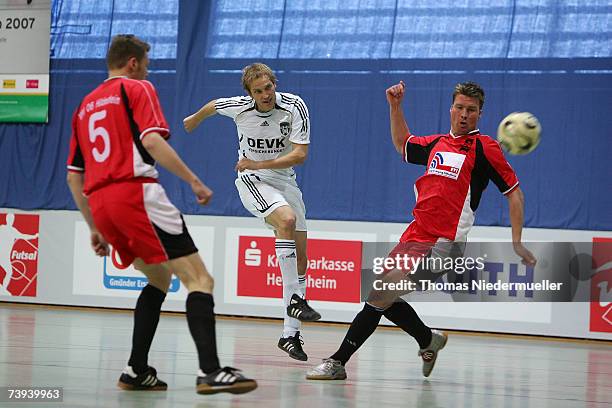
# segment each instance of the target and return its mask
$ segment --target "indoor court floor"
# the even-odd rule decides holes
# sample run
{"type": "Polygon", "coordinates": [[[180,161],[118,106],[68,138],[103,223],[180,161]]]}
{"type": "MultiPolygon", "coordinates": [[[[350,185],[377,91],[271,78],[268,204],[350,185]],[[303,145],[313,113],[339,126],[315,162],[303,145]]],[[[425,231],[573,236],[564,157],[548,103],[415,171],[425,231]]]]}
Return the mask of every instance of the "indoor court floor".
{"type": "Polygon", "coordinates": [[[612,344],[608,342],[560,340],[539,338],[451,333],[446,347],[440,354],[435,368],[429,380],[422,377],[416,342],[398,329],[378,329],[347,365],[348,380],[327,382],[307,381],[304,376],[307,369],[334,352],[346,332],[347,325],[308,324],[303,331],[308,362],[290,360],[276,345],[281,329],[280,320],[218,318],[217,323],[218,347],[221,363],[239,368],[259,382],[259,388],[251,393],[240,395],[220,394],[208,396],[195,394],[196,353],[183,314],[165,314],[161,319],[149,360],[169,387],[167,392],[132,392],[118,390],[116,382],[129,354],[132,318],[129,312],[7,304],[0,302],[0,385],[64,387],[63,403],[0,403],[1,407],[89,407],[289,407],[293,408],[378,407],[522,407],[612,407],[612,344]]]}

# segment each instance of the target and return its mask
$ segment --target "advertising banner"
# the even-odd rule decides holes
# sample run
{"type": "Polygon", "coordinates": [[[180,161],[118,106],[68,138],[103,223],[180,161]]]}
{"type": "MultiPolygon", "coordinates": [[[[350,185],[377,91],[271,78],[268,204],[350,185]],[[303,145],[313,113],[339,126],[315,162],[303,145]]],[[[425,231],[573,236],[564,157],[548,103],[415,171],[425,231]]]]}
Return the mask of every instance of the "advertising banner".
{"type": "Polygon", "coordinates": [[[48,119],[49,69],[50,44],[51,0],[0,0],[0,122],[27,122],[46,123],[48,119]]]}
{"type": "Polygon", "coordinates": [[[595,332],[603,332],[612,333],[612,239],[608,238],[593,238],[593,265],[594,273],[591,280],[590,326],[590,331],[595,332]]]}
{"type": "MultiPolygon", "coordinates": [[[[309,239],[307,246],[308,262],[306,299],[312,300],[359,303],[360,295],[361,254],[362,242],[358,241],[309,239]]],[[[251,236],[240,236],[238,250],[237,296],[246,296],[272,298],[282,298],[282,277],[275,251],[275,238],[271,237],[251,236]]]]}
{"type": "MultiPolygon", "coordinates": [[[[73,294],[78,295],[90,295],[124,297],[137,297],[143,287],[147,285],[147,278],[131,265],[126,267],[122,264],[117,252],[111,247],[111,256],[103,257],[96,256],[89,246],[90,233],[87,224],[79,220],[75,225],[74,260],[73,294]]],[[[189,231],[206,265],[212,265],[213,259],[213,250],[214,228],[210,227],[191,226],[189,231]]],[[[181,300],[186,298],[187,292],[178,279],[173,277],[167,298],[181,300]]]]}
{"type": "Polygon", "coordinates": [[[39,215],[30,214],[0,213],[0,296],[26,296],[35,297],[37,289],[39,215]]]}

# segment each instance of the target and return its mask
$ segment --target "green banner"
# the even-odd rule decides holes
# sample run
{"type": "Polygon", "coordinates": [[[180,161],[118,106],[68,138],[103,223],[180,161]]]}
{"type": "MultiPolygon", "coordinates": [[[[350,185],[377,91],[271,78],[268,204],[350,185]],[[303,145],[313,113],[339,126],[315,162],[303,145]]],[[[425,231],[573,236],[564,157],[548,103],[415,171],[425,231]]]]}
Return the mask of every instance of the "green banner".
{"type": "Polygon", "coordinates": [[[48,95],[22,95],[0,94],[0,122],[25,122],[46,123],[48,114],[48,95]]]}

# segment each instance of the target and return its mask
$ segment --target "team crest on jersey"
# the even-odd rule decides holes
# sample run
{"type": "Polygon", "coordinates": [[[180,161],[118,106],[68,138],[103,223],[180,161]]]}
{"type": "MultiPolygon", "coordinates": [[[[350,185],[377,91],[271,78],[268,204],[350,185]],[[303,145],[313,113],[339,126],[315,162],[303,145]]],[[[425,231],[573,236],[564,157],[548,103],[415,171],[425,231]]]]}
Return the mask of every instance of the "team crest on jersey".
{"type": "Polygon", "coordinates": [[[280,131],[283,136],[288,136],[291,132],[291,126],[289,122],[281,122],[280,125],[280,131]]]}
{"type": "Polygon", "coordinates": [[[437,152],[431,161],[429,167],[428,174],[438,175],[450,178],[454,180],[457,180],[466,157],[465,155],[451,152],[437,152]]]}

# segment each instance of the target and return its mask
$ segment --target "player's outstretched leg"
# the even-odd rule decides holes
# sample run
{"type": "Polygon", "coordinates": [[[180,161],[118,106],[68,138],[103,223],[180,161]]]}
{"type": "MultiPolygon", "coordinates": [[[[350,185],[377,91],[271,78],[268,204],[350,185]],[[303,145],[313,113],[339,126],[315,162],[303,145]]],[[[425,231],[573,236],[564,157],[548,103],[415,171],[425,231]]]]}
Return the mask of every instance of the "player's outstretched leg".
{"type": "Polygon", "coordinates": [[[322,363],[314,367],[307,372],[306,379],[313,380],[343,380],[347,378],[345,368],[343,364],[339,361],[331,358],[326,358],[328,359],[323,359],[322,363]]]}
{"type": "Polygon", "coordinates": [[[361,311],[356,316],[352,322],[338,350],[328,359],[324,359],[322,363],[308,371],[306,375],[306,379],[315,380],[335,380],[346,379],[346,373],[344,367],[351,357],[369,337],[375,330],[383,314],[383,310],[377,307],[366,303],[361,311]]]}
{"type": "Polygon", "coordinates": [[[441,331],[436,330],[432,330],[432,339],[430,344],[425,348],[419,350],[418,355],[422,358],[423,362],[422,372],[425,377],[429,377],[434,367],[439,351],[444,348],[447,342],[448,338],[447,334],[441,331]]]}
{"type": "Polygon", "coordinates": [[[412,306],[399,297],[391,306],[384,311],[384,316],[414,338],[418,343],[420,349],[418,355],[423,359],[423,366],[422,371],[424,376],[428,377],[433,369],[439,352],[446,344],[448,335],[441,331],[430,329],[420,318],[412,306]]]}

